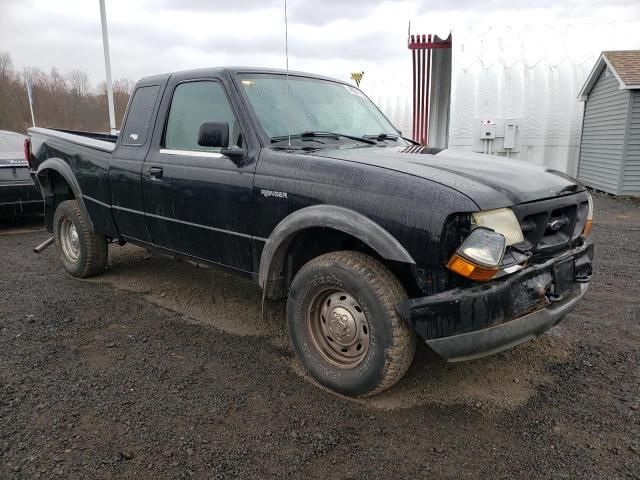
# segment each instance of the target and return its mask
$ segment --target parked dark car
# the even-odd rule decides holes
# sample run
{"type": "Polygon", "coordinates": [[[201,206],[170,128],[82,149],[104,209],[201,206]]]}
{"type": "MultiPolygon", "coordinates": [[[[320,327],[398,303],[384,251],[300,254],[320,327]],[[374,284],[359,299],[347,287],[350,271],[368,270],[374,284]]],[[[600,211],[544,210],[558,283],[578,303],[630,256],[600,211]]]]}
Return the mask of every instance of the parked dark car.
{"type": "Polygon", "coordinates": [[[24,149],[24,143],[26,136],[13,132],[0,130],[0,217],[13,217],[43,213],[43,199],[30,177],[28,164],[25,158],[24,149]]]}
{"type": "Polygon", "coordinates": [[[34,178],[44,193],[46,228],[53,233],[60,259],[68,273],[79,278],[94,275],[107,268],[108,242],[131,243],[201,264],[218,264],[255,279],[268,298],[286,298],[290,338],[303,366],[325,386],[347,395],[364,396],[379,392],[398,382],[412,362],[417,335],[448,361],[468,360],[509,348],[544,332],[563,318],[586,292],[592,272],[593,246],[588,240],[593,215],[590,195],[580,184],[563,173],[515,160],[463,152],[430,150],[405,139],[361,91],[343,82],[308,74],[248,68],[216,68],[156,76],[137,82],[119,136],[36,128],[29,129],[30,143],[27,154],[34,178]]]}

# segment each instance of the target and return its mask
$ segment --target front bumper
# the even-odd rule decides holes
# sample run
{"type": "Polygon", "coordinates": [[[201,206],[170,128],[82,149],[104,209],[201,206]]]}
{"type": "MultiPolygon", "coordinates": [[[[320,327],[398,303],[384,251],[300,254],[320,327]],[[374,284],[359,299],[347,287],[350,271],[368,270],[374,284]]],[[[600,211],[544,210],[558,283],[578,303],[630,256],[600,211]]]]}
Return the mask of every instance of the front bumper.
{"type": "Polygon", "coordinates": [[[435,351],[449,361],[460,361],[474,359],[508,349],[541,334],[556,324],[571,310],[587,291],[592,272],[593,243],[586,243],[542,263],[533,265],[508,277],[469,288],[459,288],[422,298],[412,299],[397,305],[398,312],[435,351]],[[572,278],[558,278],[558,266],[573,263],[572,278]],[[562,294],[557,293],[561,281],[563,285],[562,294]]]}

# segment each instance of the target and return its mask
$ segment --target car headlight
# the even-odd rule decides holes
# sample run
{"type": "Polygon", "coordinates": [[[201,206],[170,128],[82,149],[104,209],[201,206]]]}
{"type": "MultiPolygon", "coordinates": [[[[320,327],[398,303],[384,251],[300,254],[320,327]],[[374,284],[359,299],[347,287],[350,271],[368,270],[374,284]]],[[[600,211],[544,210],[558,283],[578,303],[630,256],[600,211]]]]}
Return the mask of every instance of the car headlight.
{"type": "Polygon", "coordinates": [[[588,210],[587,219],[584,226],[582,233],[584,236],[588,236],[592,230],[593,226],[593,215],[594,211],[593,200],[591,194],[588,194],[588,210]]]}
{"type": "Polygon", "coordinates": [[[503,234],[484,227],[476,227],[469,235],[451,257],[447,264],[447,268],[456,273],[472,280],[487,281],[494,277],[498,272],[506,247],[506,239],[503,234]]]}
{"type": "Polygon", "coordinates": [[[524,241],[524,237],[519,223],[513,211],[509,208],[503,208],[494,210],[484,211],[473,213],[471,217],[471,222],[472,226],[485,227],[503,235],[506,241],[506,245],[512,245],[520,243],[524,241]]]}

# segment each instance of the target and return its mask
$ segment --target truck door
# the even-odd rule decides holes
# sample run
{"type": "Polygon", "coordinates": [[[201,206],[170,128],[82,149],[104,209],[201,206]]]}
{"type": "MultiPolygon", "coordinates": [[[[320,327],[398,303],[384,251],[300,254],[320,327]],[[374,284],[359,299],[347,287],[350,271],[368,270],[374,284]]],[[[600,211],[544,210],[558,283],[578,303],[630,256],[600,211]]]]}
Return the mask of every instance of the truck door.
{"type": "Polygon", "coordinates": [[[244,159],[232,159],[222,154],[220,148],[203,147],[198,144],[198,134],[201,124],[208,121],[229,123],[230,144],[242,144],[246,139],[235,109],[221,80],[217,78],[188,79],[172,78],[162,102],[165,119],[158,118],[157,123],[164,131],[154,133],[154,143],[145,161],[143,172],[143,184],[146,212],[146,224],[155,245],[180,253],[246,271],[252,271],[252,242],[251,205],[255,162],[244,159]]]}
{"type": "Polygon", "coordinates": [[[158,82],[138,84],[128,108],[123,129],[120,133],[118,144],[112,155],[109,165],[109,185],[111,194],[113,218],[119,233],[124,239],[150,243],[151,239],[144,220],[144,202],[141,181],[143,163],[151,143],[153,120],[157,111],[161,91],[166,79],[158,78],[158,82]]]}

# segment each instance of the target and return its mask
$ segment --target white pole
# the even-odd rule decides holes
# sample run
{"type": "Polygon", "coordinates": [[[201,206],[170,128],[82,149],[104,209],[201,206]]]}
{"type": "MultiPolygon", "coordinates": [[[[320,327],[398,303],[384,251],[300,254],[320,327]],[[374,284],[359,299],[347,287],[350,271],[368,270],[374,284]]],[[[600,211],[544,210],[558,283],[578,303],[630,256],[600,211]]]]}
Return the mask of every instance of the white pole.
{"type": "Polygon", "coordinates": [[[100,6],[101,19],[103,44],[106,74],[106,82],[108,102],[109,112],[109,122],[112,136],[116,134],[116,130],[115,115],[113,95],[111,71],[109,46],[106,15],[105,4],[105,0],[99,0],[100,6]]]}
{"type": "Polygon", "coordinates": [[[34,115],[33,108],[31,100],[30,101],[30,109],[32,120],[33,127],[35,127],[35,120],[34,115]]]}
{"type": "Polygon", "coordinates": [[[30,78],[26,77],[26,82],[28,97],[30,109],[32,120],[33,127],[35,127],[35,121],[33,108],[32,91],[32,86],[30,78]]]}

